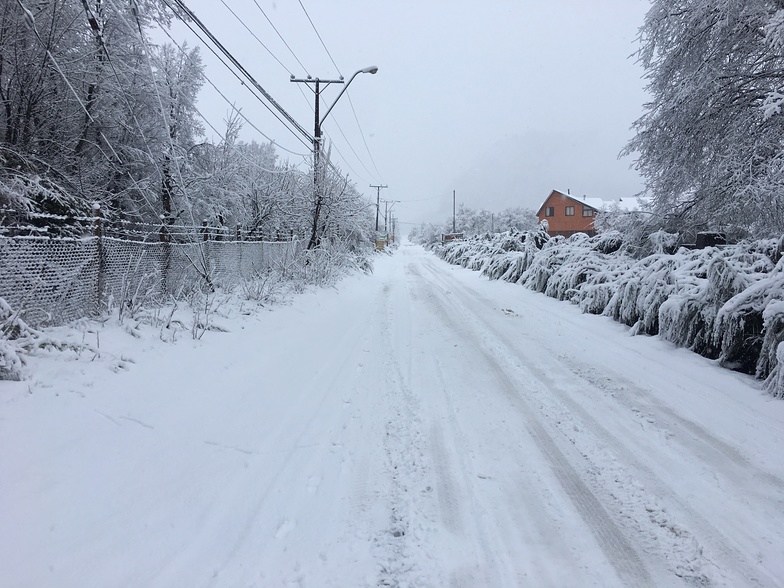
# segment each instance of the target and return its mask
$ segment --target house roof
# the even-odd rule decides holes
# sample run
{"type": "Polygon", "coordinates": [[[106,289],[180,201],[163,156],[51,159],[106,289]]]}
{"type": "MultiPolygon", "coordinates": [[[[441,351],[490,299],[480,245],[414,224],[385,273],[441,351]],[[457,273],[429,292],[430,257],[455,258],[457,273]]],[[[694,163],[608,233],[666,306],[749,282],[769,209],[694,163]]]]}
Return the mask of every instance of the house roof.
{"type": "Polygon", "coordinates": [[[547,200],[555,193],[560,195],[584,206],[587,206],[597,211],[601,211],[611,207],[617,206],[620,210],[627,211],[639,210],[640,206],[640,199],[631,197],[618,200],[604,200],[600,198],[590,197],[577,197],[560,190],[554,189],[547,197],[538,211],[537,215],[541,213],[547,200]]]}

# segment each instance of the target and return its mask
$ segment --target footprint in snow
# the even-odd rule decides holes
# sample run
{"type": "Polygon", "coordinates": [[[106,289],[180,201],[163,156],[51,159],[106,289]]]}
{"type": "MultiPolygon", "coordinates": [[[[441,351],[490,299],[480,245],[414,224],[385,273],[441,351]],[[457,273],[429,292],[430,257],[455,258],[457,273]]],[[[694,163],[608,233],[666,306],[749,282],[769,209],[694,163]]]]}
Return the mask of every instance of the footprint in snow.
{"type": "Polygon", "coordinates": [[[282,539],[286,537],[296,526],[296,522],[288,520],[285,520],[279,524],[276,530],[274,535],[276,539],[282,539]]]}
{"type": "Polygon", "coordinates": [[[308,481],[307,488],[308,493],[312,494],[316,493],[320,485],[321,481],[321,477],[317,476],[311,476],[308,481]]]}

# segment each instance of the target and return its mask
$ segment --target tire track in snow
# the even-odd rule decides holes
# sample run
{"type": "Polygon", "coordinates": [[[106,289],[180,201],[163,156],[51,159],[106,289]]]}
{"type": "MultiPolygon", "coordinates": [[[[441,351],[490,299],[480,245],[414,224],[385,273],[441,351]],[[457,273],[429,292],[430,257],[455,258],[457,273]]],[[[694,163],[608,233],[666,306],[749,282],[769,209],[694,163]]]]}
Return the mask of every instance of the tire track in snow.
{"type": "MultiPolygon", "coordinates": [[[[498,381],[511,404],[522,418],[530,435],[541,452],[552,466],[552,470],[566,494],[595,538],[597,542],[624,585],[646,586],[652,584],[652,579],[639,556],[597,498],[590,490],[542,424],[536,417],[536,413],[518,391],[522,387],[507,373],[508,367],[503,365],[492,356],[474,332],[463,329],[459,321],[451,321],[454,329],[464,343],[469,343],[484,360],[498,381]]],[[[439,287],[423,278],[423,284],[435,295],[427,297],[427,301],[434,306],[434,311],[447,317],[459,308],[459,302],[450,296],[449,288],[439,291],[439,287]]]]}
{"type": "MultiPolygon", "coordinates": [[[[710,585],[711,581],[704,573],[712,566],[724,577],[718,579],[725,585],[734,586],[738,580],[725,577],[726,572],[741,576],[749,585],[778,585],[777,581],[770,577],[764,582],[758,577],[760,570],[752,567],[719,530],[700,514],[684,504],[680,497],[647,466],[638,460],[624,444],[595,419],[548,375],[547,367],[535,365],[527,355],[477,311],[462,306],[461,312],[500,343],[494,351],[519,360],[518,365],[543,385],[548,394],[538,397],[552,422],[573,443],[582,448],[580,452],[592,465],[586,472],[602,487],[613,488],[612,499],[619,502],[626,514],[637,526],[637,530],[654,536],[648,547],[661,550],[661,539],[671,546],[662,555],[669,561],[675,574],[697,585],[710,585]],[[706,556],[697,538],[706,539],[714,553],[712,559],[706,556]],[[665,498],[667,504],[678,506],[680,518],[668,512],[662,505],[660,498],[665,498]],[[642,485],[630,475],[629,466],[646,482],[642,485]],[[575,416],[581,423],[575,433],[575,416]],[[689,532],[689,525],[700,533],[689,532]]],[[[732,462],[747,462],[735,449],[660,403],[648,393],[618,375],[619,380],[671,417],[693,433],[716,452],[732,462]]],[[[472,289],[456,282],[431,259],[424,262],[432,277],[447,291],[458,289],[484,312],[494,308],[494,303],[472,289]]],[[[601,389],[594,380],[569,367],[571,362],[587,367],[571,356],[565,361],[559,357],[556,372],[566,366],[585,383],[601,389]]],[[[545,346],[544,353],[536,353],[537,361],[550,356],[559,356],[545,346]]],[[[780,480],[763,472],[762,477],[774,487],[778,487],[780,480]]],[[[720,458],[713,464],[722,469],[727,468],[720,458]]],[[[627,399],[622,393],[614,399],[623,403],[627,399]]],[[[454,299],[453,305],[456,309],[460,305],[454,299]]],[[[694,447],[685,446],[694,454],[694,447]]]]}
{"type": "MultiPolygon", "coordinates": [[[[779,493],[784,492],[784,480],[776,475],[759,469],[739,450],[710,432],[694,421],[677,413],[646,390],[620,375],[613,373],[612,377],[600,376],[595,369],[576,358],[569,356],[567,365],[572,374],[601,390],[615,402],[623,406],[629,411],[640,414],[642,405],[655,422],[656,429],[672,438],[694,454],[711,453],[703,456],[706,462],[720,470],[734,469],[734,473],[726,472],[728,476],[737,480],[752,479],[756,483],[766,484],[779,493]],[[688,436],[676,435],[674,431],[677,427],[689,432],[688,436]]],[[[778,500],[775,505],[780,506],[778,500]]]]}
{"type": "MultiPolygon", "coordinates": [[[[430,554],[426,552],[425,523],[432,523],[428,516],[430,509],[420,502],[432,499],[432,495],[428,496],[427,474],[423,448],[422,422],[419,413],[419,403],[410,390],[397,357],[393,354],[387,354],[383,378],[386,383],[387,419],[385,426],[384,447],[390,484],[385,500],[389,515],[389,524],[372,539],[379,568],[377,586],[384,587],[415,586],[429,586],[434,584],[433,579],[418,565],[416,556],[430,558],[430,554]]],[[[382,340],[392,341],[393,323],[391,293],[394,286],[388,282],[383,288],[379,308],[382,340]]]]}
{"type": "MultiPolygon", "coordinates": [[[[314,475],[323,473],[324,463],[331,461],[331,453],[343,450],[329,441],[340,429],[338,423],[345,418],[345,412],[334,408],[343,404],[343,383],[356,375],[356,367],[351,363],[357,360],[364,332],[372,311],[370,306],[365,314],[364,308],[326,348],[318,337],[307,343],[320,351],[310,356],[317,358],[312,375],[305,375],[301,388],[292,393],[281,419],[269,433],[257,436],[260,446],[251,448],[258,453],[248,460],[245,467],[228,477],[221,498],[207,514],[199,533],[190,538],[188,545],[158,573],[150,584],[154,586],[176,585],[182,571],[194,566],[194,562],[214,540],[215,534],[222,534],[227,540],[212,553],[214,575],[200,584],[206,586],[222,585],[224,572],[230,575],[248,566],[248,551],[264,537],[262,559],[296,540],[295,536],[308,526],[301,512],[292,511],[287,504],[314,506],[313,494],[321,482],[315,483],[314,475]],[[234,512],[239,508],[244,509],[244,518],[237,518],[234,512]]],[[[280,575],[297,576],[293,570],[280,570],[280,575]]]]}

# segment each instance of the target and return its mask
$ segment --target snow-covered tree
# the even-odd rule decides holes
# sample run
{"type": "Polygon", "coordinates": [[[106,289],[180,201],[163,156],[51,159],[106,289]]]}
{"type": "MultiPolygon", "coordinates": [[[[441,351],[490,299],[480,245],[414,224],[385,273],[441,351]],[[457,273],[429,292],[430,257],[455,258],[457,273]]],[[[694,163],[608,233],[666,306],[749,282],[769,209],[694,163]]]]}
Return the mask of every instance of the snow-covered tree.
{"type": "Polygon", "coordinates": [[[781,50],[783,12],[780,0],[654,0],[641,29],[639,59],[645,69],[651,98],[645,114],[635,123],[636,135],[626,147],[626,153],[637,155],[637,166],[646,181],[646,192],[651,196],[658,227],[673,231],[719,229],[738,236],[770,236],[784,231],[784,114],[779,113],[784,91],[784,54],[781,50]]]}

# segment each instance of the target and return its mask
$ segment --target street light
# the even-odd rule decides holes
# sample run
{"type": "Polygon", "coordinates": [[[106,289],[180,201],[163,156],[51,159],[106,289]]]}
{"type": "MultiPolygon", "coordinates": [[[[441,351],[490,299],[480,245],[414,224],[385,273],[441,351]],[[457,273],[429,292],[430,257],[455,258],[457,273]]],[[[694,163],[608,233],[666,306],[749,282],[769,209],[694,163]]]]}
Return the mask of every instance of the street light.
{"type": "Polygon", "coordinates": [[[295,79],[292,74],[291,82],[314,84],[315,104],[314,114],[315,118],[313,144],[314,168],[314,197],[316,204],[310,241],[308,245],[308,249],[315,247],[317,240],[317,229],[321,206],[323,201],[319,186],[320,153],[321,141],[321,126],[335,105],[345,92],[355,77],[361,73],[375,74],[378,70],[378,66],[369,66],[355,72],[346,83],[342,75],[339,80],[322,80],[318,78],[295,79]],[[319,116],[321,85],[326,86],[333,83],[346,84],[322,117],[319,116]]]}
{"type": "Polygon", "coordinates": [[[388,229],[387,227],[389,215],[391,211],[395,204],[401,202],[397,200],[384,200],[385,204],[384,230],[385,233],[387,233],[388,229]]]}
{"type": "MultiPolygon", "coordinates": [[[[377,66],[370,66],[363,69],[358,70],[354,73],[333,102],[318,124],[318,128],[320,133],[320,126],[324,121],[327,117],[335,105],[345,92],[350,84],[358,74],[363,73],[375,74],[379,71],[377,66]]],[[[341,81],[342,83],[342,76],[341,81]]]]}

